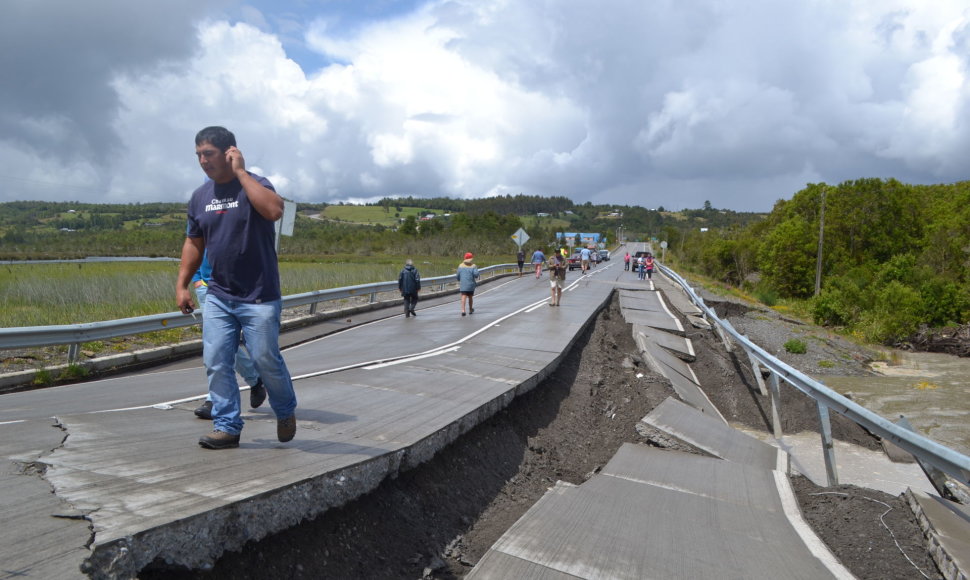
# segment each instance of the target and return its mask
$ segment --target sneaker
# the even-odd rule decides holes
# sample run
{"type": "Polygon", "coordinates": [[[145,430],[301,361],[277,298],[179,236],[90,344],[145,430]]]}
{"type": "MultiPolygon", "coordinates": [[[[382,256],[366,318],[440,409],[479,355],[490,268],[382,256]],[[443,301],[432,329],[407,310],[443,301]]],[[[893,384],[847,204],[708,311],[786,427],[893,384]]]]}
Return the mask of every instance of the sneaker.
{"type": "Polygon", "coordinates": [[[240,436],[227,433],[223,431],[215,430],[211,434],[204,436],[199,439],[199,445],[204,448],[211,449],[222,449],[237,448],[239,445],[240,436]]]}
{"type": "Polygon", "coordinates": [[[411,315],[416,317],[417,316],[415,311],[413,310],[411,310],[410,313],[411,315]]]}
{"type": "Polygon", "coordinates": [[[198,418],[206,420],[212,420],[212,408],[213,404],[211,400],[206,400],[203,404],[194,410],[194,413],[198,418]]]}
{"type": "Polygon", "coordinates": [[[474,314],[475,310],[474,308],[470,308],[469,313],[470,314],[474,314]]]}
{"type": "Polygon", "coordinates": [[[250,392],[250,406],[254,409],[259,407],[262,405],[266,398],[267,393],[265,388],[261,379],[258,379],[255,385],[252,386],[250,392]]]}
{"type": "Polygon", "coordinates": [[[281,442],[288,442],[294,438],[296,430],[296,425],[295,414],[288,417],[280,419],[278,417],[277,430],[278,440],[281,442]]]}

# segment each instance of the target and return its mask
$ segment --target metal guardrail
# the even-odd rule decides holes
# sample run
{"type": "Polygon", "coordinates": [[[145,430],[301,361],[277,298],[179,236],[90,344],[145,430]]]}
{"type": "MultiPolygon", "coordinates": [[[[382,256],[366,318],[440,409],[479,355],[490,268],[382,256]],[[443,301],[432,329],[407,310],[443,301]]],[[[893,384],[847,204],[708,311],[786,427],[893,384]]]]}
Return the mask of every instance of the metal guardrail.
{"type": "Polygon", "coordinates": [[[970,484],[970,457],[896,424],[845,397],[776,358],[741,334],[729,322],[720,320],[716,315],[693,290],[688,282],[675,272],[665,266],[658,264],[660,270],[680,285],[691,299],[714,325],[729,351],[731,346],[728,336],[745,350],[752,363],[759,385],[763,385],[759,364],[770,371],[769,383],[772,409],[772,420],[775,437],[781,437],[779,383],[784,381],[816,401],[821,430],[824,457],[829,485],[838,485],[838,480],[829,415],[830,410],[845,416],[869,431],[895,444],[917,458],[926,470],[926,465],[944,472],[965,485],[970,484]]]}
{"type": "MultiPolygon", "coordinates": [[[[168,313],[81,324],[6,328],[0,328],[0,349],[10,349],[69,344],[68,363],[76,362],[82,343],[168,329],[192,326],[201,323],[201,311],[186,315],[178,311],[168,313]]],[[[370,303],[376,303],[378,293],[398,292],[397,281],[389,281],[315,291],[282,297],[282,309],[310,305],[310,313],[315,314],[318,303],[368,295],[370,303]]],[[[450,285],[458,285],[454,274],[422,279],[422,288],[442,291],[450,285]]],[[[483,277],[495,276],[518,270],[517,264],[500,264],[479,269],[483,277]]]]}

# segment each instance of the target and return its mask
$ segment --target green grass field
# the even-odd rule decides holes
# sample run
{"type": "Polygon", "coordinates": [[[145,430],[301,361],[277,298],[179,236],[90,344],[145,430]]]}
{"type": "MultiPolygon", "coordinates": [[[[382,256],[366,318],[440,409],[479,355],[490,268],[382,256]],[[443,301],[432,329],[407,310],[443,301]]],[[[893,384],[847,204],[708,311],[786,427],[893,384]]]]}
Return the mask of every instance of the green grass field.
{"type": "Polygon", "coordinates": [[[408,215],[419,216],[429,213],[435,213],[439,216],[447,212],[416,207],[402,206],[400,212],[393,206],[389,207],[387,213],[381,206],[329,205],[320,215],[326,219],[337,220],[350,223],[370,225],[382,225],[392,227],[397,227],[398,219],[407,217],[408,215]]]}
{"type": "Polygon", "coordinates": [[[530,227],[534,229],[537,225],[546,228],[556,228],[557,231],[570,231],[571,222],[569,220],[552,217],[524,216],[521,216],[520,219],[523,223],[523,227],[528,231],[530,227]]]}
{"type": "MultiPolygon", "coordinates": [[[[174,288],[178,270],[177,262],[105,262],[99,263],[47,264],[22,264],[0,265],[0,327],[40,326],[85,323],[172,312],[176,310],[174,288]]],[[[395,280],[403,266],[405,257],[382,255],[367,258],[329,255],[325,261],[310,263],[280,263],[280,274],[283,296],[324,289],[395,280]]],[[[414,257],[414,262],[424,279],[453,273],[459,262],[458,258],[414,257]]],[[[475,260],[480,266],[508,262],[509,258],[481,256],[475,260]]]]}

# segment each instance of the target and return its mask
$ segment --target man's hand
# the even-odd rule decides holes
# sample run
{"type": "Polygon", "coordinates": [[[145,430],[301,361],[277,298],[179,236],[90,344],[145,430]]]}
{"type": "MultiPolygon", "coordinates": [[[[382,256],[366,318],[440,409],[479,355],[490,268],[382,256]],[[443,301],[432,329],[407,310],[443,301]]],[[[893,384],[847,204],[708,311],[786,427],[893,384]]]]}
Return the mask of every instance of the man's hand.
{"type": "Polygon", "coordinates": [[[238,176],[240,172],[245,172],[245,160],[240,150],[236,146],[231,146],[225,151],[226,159],[234,173],[238,176]]]}
{"type": "Polygon", "coordinates": [[[177,290],[177,304],[180,311],[184,314],[190,314],[194,311],[195,307],[194,301],[192,299],[192,292],[185,288],[177,290]]]}

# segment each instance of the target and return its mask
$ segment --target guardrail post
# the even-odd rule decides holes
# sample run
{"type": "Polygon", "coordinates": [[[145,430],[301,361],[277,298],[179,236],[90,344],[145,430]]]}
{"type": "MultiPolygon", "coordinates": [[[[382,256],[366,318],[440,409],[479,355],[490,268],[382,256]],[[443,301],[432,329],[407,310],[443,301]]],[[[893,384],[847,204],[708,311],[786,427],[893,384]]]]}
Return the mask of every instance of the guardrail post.
{"type": "Polygon", "coordinates": [[[823,452],[825,463],[828,486],[834,486],[838,485],[838,477],[831,426],[828,407],[824,405],[821,401],[816,401],[818,416],[820,424],[820,431],[822,440],[823,452]]]}
{"type": "Polygon", "coordinates": [[[369,303],[374,305],[377,301],[376,291],[369,294],[369,303]]]}
{"type": "Polygon", "coordinates": [[[72,365],[76,363],[79,357],[80,349],[80,343],[73,343],[69,345],[68,352],[68,364],[72,365]]]}
{"type": "Polygon", "coordinates": [[[310,304],[309,314],[311,315],[315,315],[317,310],[318,302],[314,302],[310,304]]]}
{"type": "Polygon", "coordinates": [[[733,352],[733,345],[728,336],[724,331],[721,324],[713,323],[707,319],[706,315],[702,314],[702,318],[714,327],[715,330],[722,342],[725,348],[727,353],[733,352]]]}
{"type": "MultiPolygon", "coordinates": [[[[767,396],[768,394],[763,376],[762,376],[760,364],[758,360],[749,349],[745,348],[745,351],[748,357],[760,392],[762,396],[767,396]]],[[[744,338],[748,339],[745,335],[744,338]]]]}
{"type": "Polygon", "coordinates": [[[780,417],[780,388],[778,376],[772,372],[770,376],[770,385],[771,407],[773,433],[774,437],[780,439],[783,435],[780,417]]]}

